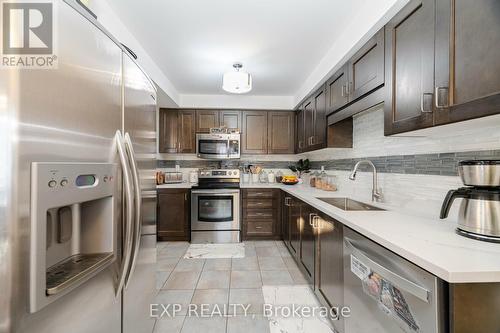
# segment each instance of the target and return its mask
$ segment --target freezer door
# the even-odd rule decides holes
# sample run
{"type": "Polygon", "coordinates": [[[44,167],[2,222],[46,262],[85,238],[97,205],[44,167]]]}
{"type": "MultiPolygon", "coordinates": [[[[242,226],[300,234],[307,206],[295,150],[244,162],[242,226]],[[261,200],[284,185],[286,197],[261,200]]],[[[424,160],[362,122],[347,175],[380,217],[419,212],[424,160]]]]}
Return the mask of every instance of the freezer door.
{"type": "MultiPolygon", "coordinates": [[[[121,49],[108,37],[65,2],[56,1],[58,7],[55,32],[58,36],[58,69],[3,69],[0,74],[0,108],[2,133],[9,133],[0,140],[2,160],[0,170],[0,247],[2,251],[0,262],[0,332],[77,333],[121,332],[121,299],[115,297],[116,263],[102,271],[80,286],[37,312],[30,314],[28,301],[30,260],[30,167],[33,162],[80,162],[117,163],[114,144],[115,132],[121,128],[121,49]]],[[[118,228],[121,217],[121,168],[113,191],[116,205],[113,214],[114,228],[118,228]]],[[[122,240],[116,239],[113,244],[118,245],[122,240]]]]}
{"type": "Polygon", "coordinates": [[[123,333],[150,332],[155,322],[149,317],[150,305],[153,301],[155,295],[156,237],[156,184],[155,179],[156,157],[156,115],[157,111],[155,90],[150,80],[129,56],[124,52],[122,61],[123,67],[124,128],[124,132],[130,140],[131,146],[130,152],[131,162],[136,164],[139,177],[139,183],[141,199],[139,222],[141,228],[135,228],[138,233],[134,247],[134,253],[132,265],[123,295],[123,333]]]}

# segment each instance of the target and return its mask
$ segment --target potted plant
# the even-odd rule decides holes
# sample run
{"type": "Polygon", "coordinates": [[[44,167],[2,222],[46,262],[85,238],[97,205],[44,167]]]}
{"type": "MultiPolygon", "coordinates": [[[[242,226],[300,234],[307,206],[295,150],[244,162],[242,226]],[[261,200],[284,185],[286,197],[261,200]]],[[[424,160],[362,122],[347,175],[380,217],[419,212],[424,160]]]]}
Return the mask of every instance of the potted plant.
{"type": "Polygon", "coordinates": [[[294,172],[297,173],[298,178],[301,179],[301,176],[306,173],[309,173],[310,171],[310,163],[309,159],[301,159],[294,165],[289,166],[289,169],[294,172]]]}

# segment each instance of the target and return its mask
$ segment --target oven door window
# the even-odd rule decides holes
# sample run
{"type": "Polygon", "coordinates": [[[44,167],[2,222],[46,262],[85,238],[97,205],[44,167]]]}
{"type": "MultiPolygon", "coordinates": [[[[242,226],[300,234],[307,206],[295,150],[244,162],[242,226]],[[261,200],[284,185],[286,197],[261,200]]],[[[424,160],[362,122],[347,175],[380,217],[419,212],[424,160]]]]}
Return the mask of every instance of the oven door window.
{"type": "Polygon", "coordinates": [[[234,196],[198,196],[198,221],[203,222],[222,222],[231,221],[234,219],[233,212],[233,204],[234,196]]]}
{"type": "Polygon", "coordinates": [[[200,154],[219,155],[227,155],[228,153],[228,146],[227,141],[223,140],[200,140],[198,144],[198,150],[200,154]]]}

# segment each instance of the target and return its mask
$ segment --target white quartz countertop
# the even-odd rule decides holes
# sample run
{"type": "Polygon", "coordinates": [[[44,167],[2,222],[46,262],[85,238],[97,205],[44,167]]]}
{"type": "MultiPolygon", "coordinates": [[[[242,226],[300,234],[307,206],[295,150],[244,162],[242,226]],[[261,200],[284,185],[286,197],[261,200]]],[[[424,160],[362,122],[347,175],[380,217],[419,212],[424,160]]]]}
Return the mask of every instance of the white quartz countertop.
{"type": "MultiPolygon", "coordinates": [[[[280,184],[242,183],[240,188],[279,188],[305,202],[354,230],[367,237],[442,279],[451,283],[496,282],[500,282],[500,244],[490,243],[466,238],[455,233],[456,222],[432,219],[409,215],[393,211],[390,206],[360,200],[388,210],[384,211],[344,211],[318,199],[318,197],[343,197],[342,192],[329,192],[320,190],[304,185],[295,185],[291,186],[280,184]]],[[[158,188],[171,188],[164,185],[158,188]]],[[[185,187],[192,186],[186,182],[185,187]]]]}
{"type": "Polygon", "coordinates": [[[167,189],[186,188],[190,188],[197,184],[190,183],[185,181],[181,183],[164,184],[158,185],[155,187],[158,189],[167,189]]]}

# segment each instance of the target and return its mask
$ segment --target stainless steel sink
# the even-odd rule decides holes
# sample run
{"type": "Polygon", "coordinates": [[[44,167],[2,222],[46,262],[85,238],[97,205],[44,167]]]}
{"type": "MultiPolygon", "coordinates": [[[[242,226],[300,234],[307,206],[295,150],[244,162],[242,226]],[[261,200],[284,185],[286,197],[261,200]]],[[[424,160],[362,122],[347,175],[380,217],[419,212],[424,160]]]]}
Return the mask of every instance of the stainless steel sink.
{"type": "Polygon", "coordinates": [[[335,198],[316,198],[343,210],[348,211],[381,211],[385,210],[368,204],[344,197],[337,197],[335,198]]]}

